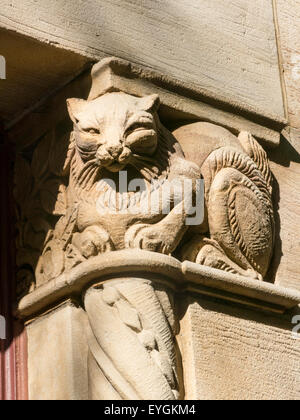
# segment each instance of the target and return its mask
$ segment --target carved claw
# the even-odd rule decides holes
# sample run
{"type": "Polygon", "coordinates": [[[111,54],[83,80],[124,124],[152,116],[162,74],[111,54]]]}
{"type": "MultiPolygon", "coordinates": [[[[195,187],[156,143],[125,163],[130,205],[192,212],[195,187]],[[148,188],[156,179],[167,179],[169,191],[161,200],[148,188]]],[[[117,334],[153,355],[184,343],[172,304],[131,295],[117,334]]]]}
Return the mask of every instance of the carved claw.
{"type": "Polygon", "coordinates": [[[225,254],[217,243],[213,240],[204,238],[206,239],[203,242],[203,246],[199,252],[196,259],[196,263],[218,269],[237,274],[257,280],[262,281],[263,277],[257,272],[253,268],[244,269],[229,259],[225,254]]]}
{"type": "Polygon", "coordinates": [[[114,250],[114,246],[109,235],[106,230],[99,226],[94,226],[88,228],[81,233],[75,233],[73,237],[73,243],[81,253],[86,259],[98,255],[102,253],[109,252],[114,250]]]}
{"type": "Polygon", "coordinates": [[[125,244],[126,248],[137,248],[165,254],[171,253],[172,249],[169,238],[171,233],[167,234],[162,227],[157,225],[142,224],[138,224],[129,228],[125,236],[125,244]]]}

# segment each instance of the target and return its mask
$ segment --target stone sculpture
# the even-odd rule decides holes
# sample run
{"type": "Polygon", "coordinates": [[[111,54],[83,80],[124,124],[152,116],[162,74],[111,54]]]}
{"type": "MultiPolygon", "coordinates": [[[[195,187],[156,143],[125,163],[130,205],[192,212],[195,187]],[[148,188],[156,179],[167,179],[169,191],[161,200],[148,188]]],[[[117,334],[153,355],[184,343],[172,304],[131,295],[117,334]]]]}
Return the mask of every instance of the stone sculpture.
{"type": "Polygon", "coordinates": [[[195,123],[177,129],[174,134],[184,149],[186,157],[199,165],[205,181],[206,220],[202,225],[193,229],[194,239],[188,236],[186,245],[184,245],[182,258],[223,270],[262,280],[267,272],[273,252],[274,236],[274,220],[272,198],[272,175],[270,170],[266,153],[250,133],[242,131],[237,137],[224,128],[207,123],[195,123]]]}
{"type": "Polygon", "coordinates": [[[73,267],[86,259],[104,252],[127,248],[138,248],[170,254],[176,249],[188,227],[185,222],[187,214],[181,201],[176,205],[172,190],[164,201],[162,195],[166,190],[163,183],[188,179],[195,181],[201,177],[198,166],[186,160],[178,143],[169,131],[160,124],[157,114],[159,99],[156,95],[143,98],[134,97],[121,92],[115,92],[106,94],[92,101],[72,99],[68,101],[70,113],[75,128],[71,135],[67,165],[70,171],[69,184],[66,190],[66,211],[50,234],[38,265],[37,276],[43,278],[42,283],[73,267]],[[144,191],[121,191],[119,172],[125,169],[128,185],[131,181],[142,180],[146,182],[144,191]],[[146,206],[152,202],[158,210],[154,212],[146,206]],[[107,180],[115,181],[116,191],[107,180]],[[163,210],[167,204],[170,209],[169,215],[163,210]],[[150,185],[153,179],[157,180],[156,186],[150,185]],[[53,272],[48,271],[53,267],[53,272]]]}
{"type": "MultiPolygon", "coordinates": [[[[178,141],[160,122],[157,113],[159,99],[156,95],[139,99],[121,92],[106,94],[92,101],[72,99],[68,102],[74,129],[72,133],[65,167],[69,172],[69,181],[65,194],[65,212],[49,235],[36,273],[42,284],[87,259],[100,253],[127,248],[137,248],[170,254],[178,249],[184,259],[232,272],[261,279],[266,274],[272,253],[274,228],[272,200],[271,174],[265,152],[249,133],[243,132],[237,137],[220,127],[205,123],[198,123],[181,128],[174,133],[185,147],[190,161],[186,160],[178,141]],[[206,217],[200,225],[189,227],[186,222],[187,213],[183,202],[176,203],[175,194],[170,193],[164,201],[162,195],[166,192],[163,182],[191,180],[194,184],[203,175],[205,184],[206,217]],[[126,175],[126,183],[139,179],[145,180],[145,191],[120,191],[120,170],[126,175]],[[191,136],[198,141],[196,148],[207,151],[207,156],[199,163],[195,157],[201,158],[198,151],[190,146],[191,136]],[[148,194],[150,199],[145,202],[155,204],[157,211],[153,212],[153,207],[145,209],[144,200],[148,194]],[[150,183],[153,179],[157,180],[156,188],[150,183]],[[114,180],[115,190],[107,180],[114,180]],[[164,209],[167,203],[170,210],[169,215],[164,209]]],[[[194,185],[189,194],[194,195],[194,185]]]]}
{"type": "MultiPolygon", "coordinates": [[[[57,145],[54,138],[43,140],[31,164],[20,158],[17,167],[17,176],[25,172],[34,179],[26,189],[34,198],[36,212],[33,218],[29,208],[20,219],[19,257],[21,278],[28,275],[28,266],[35,268],[36,281],[39,286],[97,255],[124,249],[142,249],[171,255],[222,270],[259,279],[265,276],[272,256],[274,229],[272,198],[272,178],[265,151],[249,133],[243,132],[236,136],[224,128],[201,122],[184,126],[172,133],[161,124],[158,114],[160,102],[157,94],[140,98],[118,91],[105,93],[87,101],[80,99],[68,99],[68,108],[74,127],[67,145],[57,145]],[[203,177],[205,185],[205,218],[196,225],[189,225],[187,221],[199,192],[197,183],[203,177]],[[41,254],[37,250],[34,262],[26,260],[25,236],[36,239],[32,232],[46,234],[41,254]],[[42,188],[50,189],[57,198],[50,206],[47,193],[42,188]],[[120,173],[135,188],[124,190],[120,173]],[[37,191],[43,211],[37,209],[37,191]],[[177,187],[184,197],[177,194],[177,187]],[[64,148],[66,158],[62,158],[64,148]]],[[[178,355],[175,339],[177,328],[172,301],[172,293],[168,288],[158,287],[149,278],[130,277],[92,285],[82,295],[88,321],[90,398],[95,399],[105,398],[146,399],[179,399],[183,388],[180,382],[178,355]]],[[[19,204],[24,191],[18,188],[16,195],[19,204]]],[[[32,248],[36,240],[31,240],[32,248]]]]}

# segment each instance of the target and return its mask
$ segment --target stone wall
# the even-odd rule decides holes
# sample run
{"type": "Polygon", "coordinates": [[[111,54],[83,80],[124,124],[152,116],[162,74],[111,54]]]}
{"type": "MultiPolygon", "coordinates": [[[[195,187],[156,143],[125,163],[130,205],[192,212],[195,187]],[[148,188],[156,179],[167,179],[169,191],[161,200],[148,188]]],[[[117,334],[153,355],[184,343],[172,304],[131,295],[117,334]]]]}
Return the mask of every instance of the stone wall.
{"type": "MultiPolygon", "coordinates": [[[[0,33],[5,45],[0,54],[7,56],[8,81],[0,81],[0,112],[6,128],[6,133],[16,150],[16,197],[18,224],[17,264],[18,268],[18,316],[27,323],[28,344],[29,394],[30,399],[73,399],[102,398],[95,384],[101,383],[103,395],[124,396],[158,396],[191,399],[298,399],[300,395],[299,340],[292,333],[294,316],[299,315],[300,265],[300,204],[298,191],[300,183],[300,81],[299,4],[294,0],[172,1],[88,1],[83,8],[81,1],[31,1],[14,2],[1,0],[0,33]],[[160,96],[158,115],[165,129],[175,133],[191,160],[204,156],[201,139],[209,140],[205,126],[197,139],[182,128],[196,122],[218,125],[233,143],[241,131],[250,133],[266,151],[274,178],[272,197],[275,221],[274,253],[261,283],[234,265],[227,274],[223,264],[197,268],[195,262],[181,264],[180,249],[172,250],[172,257],[131,252],[110,257],[111,265],[100,255],[67,269],[64,265],[53,274],[60,261],[60,252],[52,261],[48,277],[35,275],[40,257],[46,253],[49,233],[55,231],[57,222],[66,212],[63,195],[69,184],[69,174],[65,167],[72,124],[66,106],[67,98],[93,99],[115,90],[139,97],[160,96]],[[84,334],[90,330],[105,349],[108,325],[102,337],[101,321],[93,311],[93,305],[84,306],[86,289],[99,296],[99,309],[129,341],[141,347],[136,359],[142,370],[143,357],[150,357],[142,383],[132,364],[132,354],[128,354],[128,370],[121,379],[114,370],[123,356],[116,351],[110,356],[115,363],[113,368],[84,334]],[[150,310],[139,306],[144,291],[131,295],[133,288],[124,289],[127,277],[135,277],[129,281],[150,285],[153,308],[159,300],[167,321],[159,320],[158,309],[149,322],[150,310]],[[174,292],[175,304],[162,297],[162,284],[174,292]],[[89,76],[92,64],[110,55],[118,58],[106,61],[89,76]],[[121,289],[133,298],[134,304],[115,299],[121,289]],[[161,388],[153,389],[149,367],[151,363],[161,388]],[[165,341],[171,359],[166,362],[165,355],[155,340],[165,341]],[[105,297],[105,286],[113,279],[117,288],[105,297]],[[102,377],[91,359],[102,363],[102,377]],[[19,55],[12,54],[12,47],[23,49],[19,55]],[[12,100],[11,92],[20,92],[18,100],[12,100]],[[124,388],[124,379],[131,385],[124,388]]],[[[171,236],[170,230],[161,232],[160,241],[171,236]]],[[[112,337],[112,349],[118,348],[112,337]]],[[[179,225],[173,221],[173,230],[179,225]]]]}

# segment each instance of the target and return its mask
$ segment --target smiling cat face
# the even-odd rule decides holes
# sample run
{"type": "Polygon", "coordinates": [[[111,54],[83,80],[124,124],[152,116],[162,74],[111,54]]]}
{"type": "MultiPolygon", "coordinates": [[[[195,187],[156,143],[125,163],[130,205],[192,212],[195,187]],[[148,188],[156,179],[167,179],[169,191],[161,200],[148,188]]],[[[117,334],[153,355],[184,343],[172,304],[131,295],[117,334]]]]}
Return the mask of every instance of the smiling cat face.
{"type": "Polygon", "coordinates": [[[155,152],[157,148],[157,125],[155,114],[159,106],[159,97],[155,95],[139,98],[120,92],[108,93],[92,101],[87,101],[79,99],[69,99],[67,102],[70,116],[74,124],[75,142],[80,155],[83,161],[88,161],[94,159],[100,167],[104,167],[111,172],[118,172],[127,166],[132,160],[138,156],[152,156],[155,152]]]}

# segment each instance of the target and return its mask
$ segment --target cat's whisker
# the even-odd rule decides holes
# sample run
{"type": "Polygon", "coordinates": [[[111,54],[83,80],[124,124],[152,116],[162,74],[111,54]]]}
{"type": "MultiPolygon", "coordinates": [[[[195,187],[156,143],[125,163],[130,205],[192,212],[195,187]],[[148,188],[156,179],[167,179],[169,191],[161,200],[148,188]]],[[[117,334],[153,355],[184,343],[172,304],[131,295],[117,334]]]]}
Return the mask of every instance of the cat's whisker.
{"type": "Polygon", "coordinates": [[[136,154],[132,154],[134,155],[132,156],[138,160],[142,160],[147,161],[153,164],[155,163],[155,160],[152,158],[154,157],[142,156],[136,154]]]}

